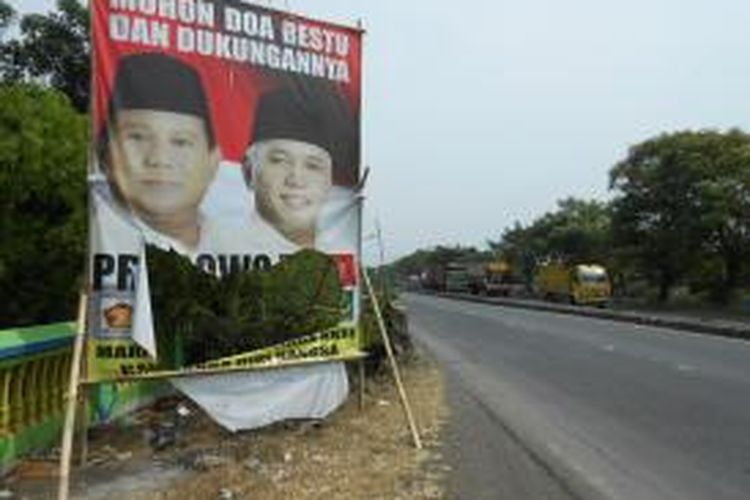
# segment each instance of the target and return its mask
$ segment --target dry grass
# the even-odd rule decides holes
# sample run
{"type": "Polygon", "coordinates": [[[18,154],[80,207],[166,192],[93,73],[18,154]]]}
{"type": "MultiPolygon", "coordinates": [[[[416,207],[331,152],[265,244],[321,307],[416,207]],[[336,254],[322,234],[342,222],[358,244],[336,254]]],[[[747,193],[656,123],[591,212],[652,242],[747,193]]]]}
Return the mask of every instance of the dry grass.
{"type": "Polygon", "coordinates": [[[347,403],[322,424],[280,424],[262,430],[229,435],[205,419],[193,427],[187,438],[190,445],[179,451],[183,454],[207,452],[225,462],[190,474],[157,491],[126,492],[120,498],[137,499],[193,499],[224,498],[281,499],[285,498],[332,499],[381,498],[386,499],[443,498],[442,478],[445,468],[439,455],[440,432],[447,415],[443,383],[440,373],[430,361],[420,357],[402,367],[404,380],[425,447],[421,452],[413,447],[393,379],[387,374],[368,379],[364,410],[360,410],[355,391],[347,403]]]}

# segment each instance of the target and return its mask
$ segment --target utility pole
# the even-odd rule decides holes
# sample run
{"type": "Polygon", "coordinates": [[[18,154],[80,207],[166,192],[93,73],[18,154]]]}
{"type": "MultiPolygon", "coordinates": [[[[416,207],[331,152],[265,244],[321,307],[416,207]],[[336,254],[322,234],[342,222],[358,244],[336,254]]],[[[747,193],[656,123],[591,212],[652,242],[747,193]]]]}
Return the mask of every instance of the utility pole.
{"type": "Polygon", "coordinates": [[[388,304],[387,290],[385,269],[384,258],[385,251],[384,246],[381,227],[380,223],[379,218],[376,218],[375,225],[376,223],[376,233],[379,250],[379,261],[380,268],[379,275],[381,283],[381,295],[383,296],[385,304],[388,304]]]}

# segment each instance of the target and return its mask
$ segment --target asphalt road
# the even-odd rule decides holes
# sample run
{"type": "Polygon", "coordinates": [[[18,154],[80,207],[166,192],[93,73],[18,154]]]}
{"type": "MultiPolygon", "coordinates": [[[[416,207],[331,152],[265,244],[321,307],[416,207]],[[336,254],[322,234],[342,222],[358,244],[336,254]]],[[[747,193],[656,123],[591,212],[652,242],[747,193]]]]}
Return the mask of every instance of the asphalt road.
{"type": "Polygon", "coordinates": [[[449,452],[457,472],[453,482],[455,496],[462,498],[612,498],[634,500],[663,499],[750,499],[750,342],[581,317],[455,301],[428,296],[405,295],[411,332],[445,365],[454,415],[449,452]]]}

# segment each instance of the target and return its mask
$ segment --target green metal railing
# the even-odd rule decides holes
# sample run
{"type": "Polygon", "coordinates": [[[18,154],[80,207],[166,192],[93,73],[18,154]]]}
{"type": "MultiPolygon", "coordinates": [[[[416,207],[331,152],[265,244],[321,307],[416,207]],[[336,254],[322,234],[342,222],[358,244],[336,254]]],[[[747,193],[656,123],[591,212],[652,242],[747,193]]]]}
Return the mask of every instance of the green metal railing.
{"type": "Polygon", "coordinates": [[[53,444],[60,430],[70,368],[72,343],[75,333],[75,326],[72,322],[35,327],[0,330],[0,466],[5,467],[14,460],[34,449],[47,447],[53,444]]]}
{"type": "MultiPolygon", "coordinates": [[[[0,330],[0,470],[4,469],[31,451],[50,448],[60,440],[72,355],[72,347],[75,334],[75,323],[70,322],[24,328],[0,330]]],[[[89,420],[94,423],[109,420],[141,406],[154,398],[164,386],[151,383],[130,383],[117,385],[101,384],[90,389],[89,420]]]]}
{"type": "Polygon", "coordinates": [[[0,437],[16,434],[26,428],[60,415],[63,409],[65,392],[70,369],[72,340],[75,334],[75,326],[70,322],[39,327],[5,330],[0,331],[0,437]]]}

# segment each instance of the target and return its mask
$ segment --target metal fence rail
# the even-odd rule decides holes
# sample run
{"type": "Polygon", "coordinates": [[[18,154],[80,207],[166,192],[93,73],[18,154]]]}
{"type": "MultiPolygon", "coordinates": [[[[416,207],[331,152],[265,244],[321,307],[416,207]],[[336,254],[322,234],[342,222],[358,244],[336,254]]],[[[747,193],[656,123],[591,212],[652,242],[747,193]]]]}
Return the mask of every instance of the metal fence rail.
{"type": "Polygon", "coordinates": [[[27,355],[0,361],[0,438],[16,434],[26,428],[60,415],[64,406],[64,393],[70,367],[71,353],[69,348],[60,348],[32,356],[27,355]]]}
{"type": "Polygon", "coordinates": [[[64,404],[66,387],[71,361],[71,347],[75,332],[73,323],[59,323],[50,325],[0,330],[0,468],[5,468],[18,458],[32,450],[52,446],[58,436],[64,404]]]}

